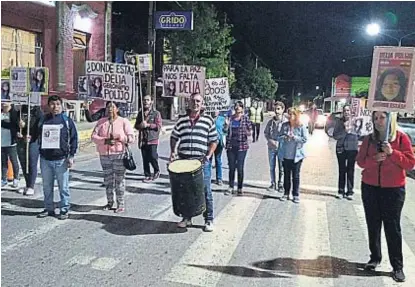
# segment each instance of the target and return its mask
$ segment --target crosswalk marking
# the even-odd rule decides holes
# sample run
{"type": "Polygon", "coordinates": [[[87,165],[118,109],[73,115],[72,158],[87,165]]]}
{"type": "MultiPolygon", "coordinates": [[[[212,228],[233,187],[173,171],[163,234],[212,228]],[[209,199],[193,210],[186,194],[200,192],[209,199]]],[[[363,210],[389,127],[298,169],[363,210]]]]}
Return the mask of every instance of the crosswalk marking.
{"type": "MultiPolygon", "coordinates": [[[[402,250],[403,248],[404,266],[404,271],[407,279],[405,283],[398,283],[394,282],[392,278],[384,277],[383,275],[382,279],[385,285],[388,286],[412,287],[415,286],[415,256],[403,238],[402,250]]],[[[386,239],[384,233],[384,228],[382,228],[381,236],[382,260],[382,264],[377,270],[388,272],[392,270],[388,256],[386,239]]],[[[364,208],[362,205],[353,205],[359,223],[362,229],[366,231],[364,234],[368,243],[367,227],[365,219],[364,208]]]]}
{"type": "MultiPolygon", "coordinates": [[[[327,212],[326,203],[324,202],[313,200],[301,200],[301,207],[304,211],[303,217],[305,221],[304,225],[305,229],[303,242],[301,259],[316,259],[324,256],[331,257],[330,237],[329,236],[327,212]]],[[[302,275],[298,276],[298,286],[318,287],[323,286],[334,286],[333,278],[329,278],[332,271],[332,267],[329,259],[322,264],[327,263],[323,266],[314,266],[312,271],[319,270],[329,274],[329,276],[310,276],[302,275]]],[[[301,266],[297,266],[301,273],[307,273],[309,266],[301,266]]]]}
{"type": "Polygon", "coordinates": [[[91,268],[102,271],[109,271],[115,267],[120,261],[120,260],[108,257],[100,257],[102,258],[98,258],[91,263],[91,268]]]}
{"type": "Polygon", "coordinates": [[[197,267],[197,265],[222,266],[226,265],[230,260],[252,218],[261,202],[261,199],[249,197],[234,197],[222,211],[215,222],[215,231],[212,233],[202,233],[192,245],[187,250],[181,259],[164,279],[168,281],[193,285],[211,287],[216,286],[221,277],[221,273],[197,267]]]}

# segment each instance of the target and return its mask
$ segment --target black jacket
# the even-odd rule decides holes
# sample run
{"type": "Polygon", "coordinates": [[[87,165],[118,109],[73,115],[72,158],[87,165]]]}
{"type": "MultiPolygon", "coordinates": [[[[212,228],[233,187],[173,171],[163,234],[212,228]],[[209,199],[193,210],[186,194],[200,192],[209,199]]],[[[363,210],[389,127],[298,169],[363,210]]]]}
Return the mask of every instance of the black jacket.
{"type": "Polygon", "coordinates": [[[10,111],[9,112],[9,122],[7,122],[4,120],[1,121],[1,127],[6,129],[10,130],[11,134],[11,143],[12,145],[16,144],[17,140],[17,134],[19,130],[18,122],[19,120],[18,114],[14,107],[15,106],[12,106],[10,111]]]}
{"type": "MultiPolygon", "coordinates": [[[[29,134],[31,137],[31,142],[36,142],[39,136],[39,131],[38,127],[40,122],[43,117],[43,113],[40,108],[39,106],[35,106],[31,108],[30,113],[30,125],[29,134]]],[[[22,135],[25,136],[27,135],[28,112],[28,107],[27,105],[23,105],[21,109],[22,110],[18,112],[18,118],[23,120],[26,124],[25,128],[22,129],[22,135]]]]}

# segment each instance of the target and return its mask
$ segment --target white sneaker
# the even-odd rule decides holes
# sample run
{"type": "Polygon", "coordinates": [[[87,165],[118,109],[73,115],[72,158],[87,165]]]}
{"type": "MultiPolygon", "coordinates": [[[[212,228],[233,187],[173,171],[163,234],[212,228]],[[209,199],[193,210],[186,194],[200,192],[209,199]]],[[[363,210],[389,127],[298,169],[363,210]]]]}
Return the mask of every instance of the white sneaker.
{"type": "Polygon", "coordinates": [[[17,193],[21,194],[25,194],[26,192],[26,188],[19,188],[18,190],[17,188],[17,193]]]}
{"type": "Polygon", "coordinates": [[[213,223],[212,221],[208,221],[205,223],[204,230],[206,232],[212,232],[214,230],[213,223]]]}
{"type": "Polygon", "coordinates": [[[13,179],[12,188],[17,188],[19,185],[19,180],[15,179],[14,181],[13,179]]]}
{"type": "Polygon", "coordinates": [[[32,188],[27,188],[26,191],[25,195],[29,196],[33,196],[34,194],[34,189],[32,188]]]}
{"type": "Polygon", "coordinates": [[[187,219],[184,219],[176,225],[180,228],[184,228],[192,226],[192,220],[190,219],[191,220],[187,219]]]}

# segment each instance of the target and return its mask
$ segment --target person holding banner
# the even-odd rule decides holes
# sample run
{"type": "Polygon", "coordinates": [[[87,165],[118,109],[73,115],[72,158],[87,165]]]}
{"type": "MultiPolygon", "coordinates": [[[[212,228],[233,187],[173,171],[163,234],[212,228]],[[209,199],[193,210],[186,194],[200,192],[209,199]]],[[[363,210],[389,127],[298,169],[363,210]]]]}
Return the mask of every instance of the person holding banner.
{"type": "Polygon", "coordinates": [[[409,137],[404,133],[398,130],[396,113],[374,111],[372,117],[374,128],[373,133],[365,137],[357,156],[357,164],[363,169],[361,186],[363,203],[368,231],[370,259],[364,268],[368,270],[375,270],[382,260],[381,243],[381,231],[383,223],[388,248],[389,259],[393,269],[392,278],[398,282],[405,282],[405,276],[403,269],[402,236],[400,222],[402,209],[405,201],[406,185],[406,171],[415,168],[415,158],[409,137]]]}
{"type": "Polygon", "coordinates": [[[18,115],[13,105],[9,102],[2,102],[1,127],[1,157],[2,171],[1,176],[2,180],[1,184],[2,188],[8,184],[7,178],[8,166],[8,160],[10,159],[13,169],[13,177],[14,177],[12,185],[13,188],[17,188],[19,184],[19,167],[16,144],[17,143],[18,123],[18,115]]]}
{"type": "Polygon", "coordinates": [[[128,119],[123,118],[118,115],[118,103],[112,102],[107,102],[107,113],[108,117],[100,119],[96,125],[91,136],[92,141],[96,144],[100,157],[101,165],[104,172],[104,183],[106,188],[107,204],[104,208],[104,210],[114,210],[115,213],[121,213],[125,211],[124,195],[125,187],[124,183],[126,171],[123,160],[127,145],[134,142],[134,133],[133,128],[128,119]],[[114,209],[114,191],[116,196],[117,207],[114,209]]]}
{"type": "Polygon", "coordinates": [[[336,197],[337,199],[346,198],[349,200],[353,200],[354,188],[354,181],[355,165],[358,148],[358,136],[356,132],[352,121],[350,105],[343,105],[343,113],[342,118],[337,121],[333,133],[333,137],[336,141],[336,152],[338,163],[339,176],[338,177],[338,193],[336,197]],[[347,177],[347,194],[345,191],[346,179],[347,177]]]}
{"type": "Polygon", "coordinates": [[[78,135],[75,124],[72,119],[67,117],[62,111],[62,99],[56,95],[48,97],[48,105],[50,113],[46,115],[40,122],[38,126],[40,153],[40,164],[44,196],[44,204],[45,208],[43,212],[38,215],[39,219],[49,216],[55,216],[54,203],[54,183],[56,178],[58,183],[60,199],[59,207],[60,211],[57,219],[66,220],[69,216],[70,200],[69,177],[69,169],[74,165],[74,157],[78,148],[78,135]]]}
{"type": "Polygon", "coordinates": [[[135,124],[135,129],[139,131],[139,147],[142,153],[143,165],[145,177],[144,182],[150,182],[158,179],[160,175],[160,171],[158,161],[158,155],[157,150],[159,142],[159,138],[162,125],[162,120],[160,112],[159,112],[153,108],[153,103],[152,99],[150,95],[143,96],[143,100],[144,116],[141,110],[137,117],[135,124]],[[153,176],[151,176],[150,163],[152,165],[154,172],[153,176]]]}
{"type": "Polygon", "coordinates": [[[39,147],[38,140],[39,134],[38,127],[43,117],[43,114],[39,106],[32,106],[30,112],[30,120],[28,120],[28,105],[22,105],[18,111],[19,117],[19,124],[20,130],[18,134],[17,150],[20,163],[23,173],[25,179],[26,187],[23,191],[23,194],[30,196],[34,195],[34,188],[38,170],[37,167],[39,159],[39,147]],[[27,162],[28,160],[28,171],[26,170],[27,162]],[[30,122],[29,130],[28,127],[28,122],[30,122]]]}

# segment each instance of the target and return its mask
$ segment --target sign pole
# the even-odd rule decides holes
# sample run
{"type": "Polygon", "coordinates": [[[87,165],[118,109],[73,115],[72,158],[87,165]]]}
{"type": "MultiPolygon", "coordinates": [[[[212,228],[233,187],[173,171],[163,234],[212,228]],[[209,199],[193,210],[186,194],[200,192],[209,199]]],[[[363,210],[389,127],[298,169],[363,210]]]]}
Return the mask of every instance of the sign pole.
{"type": "Polygon", "coordinates": [[[28,136],[30,135],[30,126],[31,108],[30,98],[31,94],[29,92],[28,97],[28,120],[27,127],[26,144],[26,172],[28,175],[29,171],[29,156],[30,140],[28,140],[28,136]]]}

